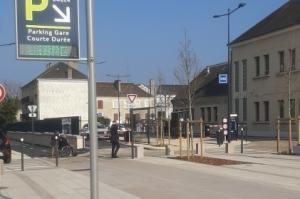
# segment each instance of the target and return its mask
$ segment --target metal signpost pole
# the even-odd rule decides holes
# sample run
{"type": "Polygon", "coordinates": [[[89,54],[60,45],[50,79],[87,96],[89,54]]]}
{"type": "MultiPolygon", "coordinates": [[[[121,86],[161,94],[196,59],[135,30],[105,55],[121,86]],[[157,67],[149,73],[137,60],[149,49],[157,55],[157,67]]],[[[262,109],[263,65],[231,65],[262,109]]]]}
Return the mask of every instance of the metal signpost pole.
{"type": "Polygon", "coordinates": [[[20,139],[21,143],[21,171],[24,171],[24,138],[22,138],[20,139]]]}
{"type": "Polygon", "coordinates": [[[88,94],[89,116],[89,120],[90,142],[90,169],[91,167],[90,174],[90,199],[98,199],[98,176],[97,153],[97,149],[96,122],[96,88],[95,75],[94,68],[95,70],[94,53],[94,42],[93,19],[93,0],[86,0],[87,30],[87,50],[88,72],[88,94]]]}

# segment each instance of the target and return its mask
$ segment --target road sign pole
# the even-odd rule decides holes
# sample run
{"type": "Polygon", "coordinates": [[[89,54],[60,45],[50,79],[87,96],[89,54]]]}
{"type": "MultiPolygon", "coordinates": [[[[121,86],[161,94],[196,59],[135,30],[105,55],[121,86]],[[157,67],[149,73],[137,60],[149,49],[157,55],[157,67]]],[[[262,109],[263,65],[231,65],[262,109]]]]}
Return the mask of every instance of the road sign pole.
{"type": "Polygon", "coordinates": [[[32,135],[34,131],[34,119],[35,118],[31,117],[32,123],[32,135]]]}
{"type": "Polygon", "coordinates": [[[93,18],[93,0],[86,0],[86,12],[87,18],[86,16],[87,32],[87,50],[88,72],[89,76],[88,77],[88,94],[89,116],[89,120],[90,142],[90,169],[91,167],[90,174],[90,199],[98,199],[98,172],[97,151],[98,145],[97,141],[96,128],[96,88],[95,75],[94,68],[95,70],[94,53],[94,41],[93,18]]]}

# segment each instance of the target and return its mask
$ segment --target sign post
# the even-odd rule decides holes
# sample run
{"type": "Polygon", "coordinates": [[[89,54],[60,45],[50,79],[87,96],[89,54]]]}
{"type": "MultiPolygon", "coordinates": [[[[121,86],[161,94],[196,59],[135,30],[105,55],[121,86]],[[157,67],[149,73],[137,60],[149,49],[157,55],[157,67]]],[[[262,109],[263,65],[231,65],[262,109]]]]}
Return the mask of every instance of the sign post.
{"type": "Polygon", "coordinates": [[[97,154],[98,144],[96,120],[96,91],[95,68],[95,61],[94,44],[93,11],[93,0],[86,0],[86,11],[87,15],[86,19],[87,31],[87,50],[88,76],[88,96],[89,116],[89,120],[90,142],[90,169],[91,167],[90,174],[90,199],[98,199],[98,161],[97,154]]]}
{"type": "Polygon", "coordinates": [[[38,117],[37,116],[36,112],[37,108],[37,106],[35,105],[28,105],[29,115],[27,115],[31,118],[32,124],[32,134],[34,131],[34,118],[38,117]]]}
{"type": "Polygon", "coordinates": [[[0,103],[4,100],[6,96],[6,92],[5,88],[1,83],[0,86],[0,103]]]}
{"type": "Polygon", "coordinates": [[[64,60],[79,60],[80,56],[79,27],[78,0],[55,0],[57,1],[49,0],[41,0],[37,1],[31,0],[15,0],[16,26],[16,41],[17,59],[64,60]]]}

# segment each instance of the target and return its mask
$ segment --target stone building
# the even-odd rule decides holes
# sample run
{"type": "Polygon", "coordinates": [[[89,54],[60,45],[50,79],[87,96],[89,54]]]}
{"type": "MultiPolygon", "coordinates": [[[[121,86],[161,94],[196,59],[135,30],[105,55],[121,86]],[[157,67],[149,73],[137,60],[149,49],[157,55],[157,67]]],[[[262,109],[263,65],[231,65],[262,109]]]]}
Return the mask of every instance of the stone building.
{"type": "MultiPolygon", "coordinates": [[[[232,108],[232,112],[237,113],[240,121],[247,122],[248,130],[248,134],[252,135],[274,137],[275,133],[276,118],[297,118],[300,113],[300,42],[300,0],[291,0],[248,30],[232,42],[230,45],[232,52],[232,93],[231,97],[232,108]]],[[[281,125],[284,132],[287,127],[287,123],[281,125]]],[[[294,131],[297,123],[293,120],[293,129],[294,131]]]]}

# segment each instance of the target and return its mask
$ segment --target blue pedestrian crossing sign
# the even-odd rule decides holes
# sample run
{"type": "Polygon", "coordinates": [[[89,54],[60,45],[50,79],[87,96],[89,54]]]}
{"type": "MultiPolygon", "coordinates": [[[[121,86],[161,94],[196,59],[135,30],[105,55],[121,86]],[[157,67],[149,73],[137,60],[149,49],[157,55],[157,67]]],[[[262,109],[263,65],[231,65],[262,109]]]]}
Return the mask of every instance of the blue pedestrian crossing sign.
{"type": "Polygon", "coordinates": [[[219,83],[220,84],[227,84],[228,82],[228,75],[226,74],[220,74],[218,75],[219,83]]]}

